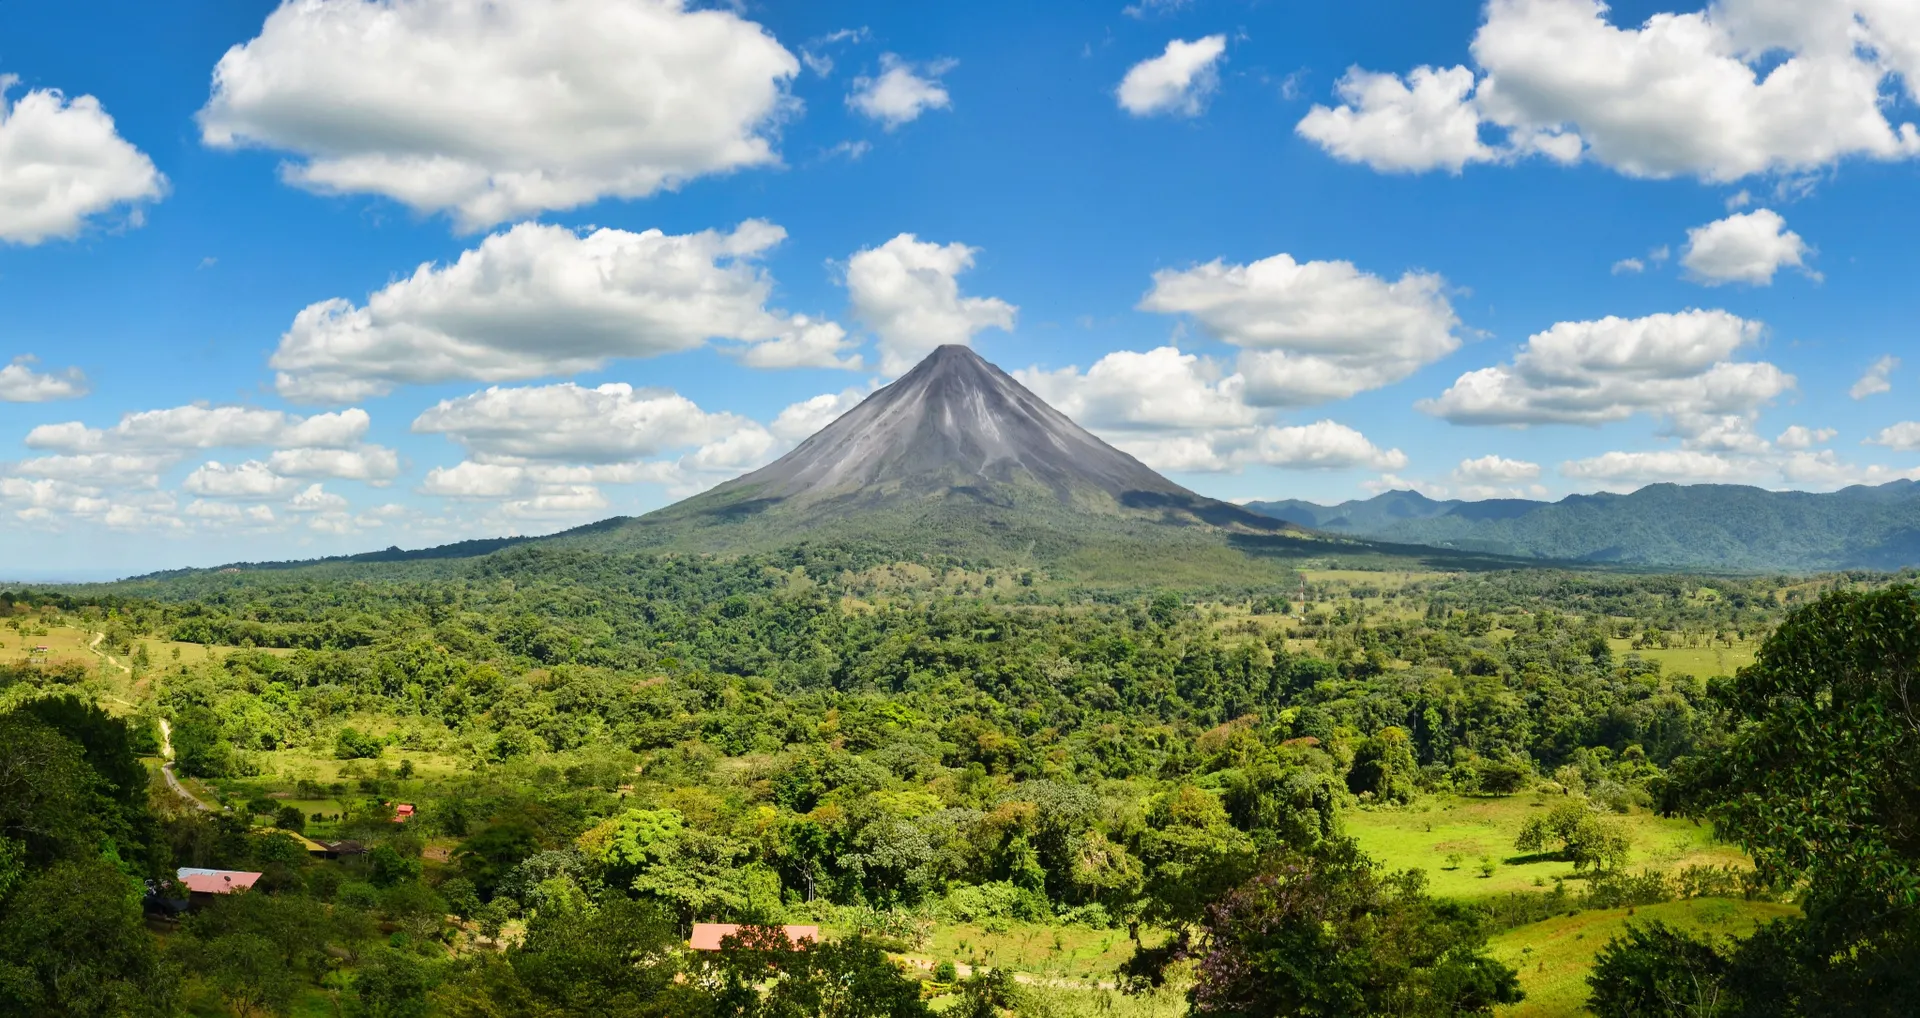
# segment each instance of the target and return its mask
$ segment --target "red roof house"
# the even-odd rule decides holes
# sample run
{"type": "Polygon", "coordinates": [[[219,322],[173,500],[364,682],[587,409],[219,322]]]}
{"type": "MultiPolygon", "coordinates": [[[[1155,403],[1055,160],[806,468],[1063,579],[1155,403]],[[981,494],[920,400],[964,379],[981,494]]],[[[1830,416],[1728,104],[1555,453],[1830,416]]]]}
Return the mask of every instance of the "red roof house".
{"type": "MultiPolygon", "coordinates": [[[[734,924],[696,923],[693,928],[688,947],[694,950],[714,951],[719,950],[723,939],[738,932],[742,927],[734,924]]],[[[781,928],[793,948],[798,949],[805,942],[811,941],[817,943],[820,939],[818,925],[788,925],[781,928]]]]}
{"type": "Polygon", "coordinates": [[[184,867],[177,870],[177,878],[194,895],[230,894],[250,889],[263,875],[258,872],[232,871],[184,867]]]}
{"type": "Polygon", "coordinates": [[[399,803],[394,805],[394,822],[399,823],[404,823],[415,815],[415,805],[403,803],[399,803]]]}

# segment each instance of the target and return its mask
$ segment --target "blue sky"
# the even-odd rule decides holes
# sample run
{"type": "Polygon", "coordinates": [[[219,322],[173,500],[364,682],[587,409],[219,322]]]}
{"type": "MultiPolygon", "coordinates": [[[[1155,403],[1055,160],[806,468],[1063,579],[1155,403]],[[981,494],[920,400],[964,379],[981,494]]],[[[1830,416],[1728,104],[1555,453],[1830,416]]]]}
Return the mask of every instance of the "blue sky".
{"type": "Polygon", "coordinates": [[[657,507],[771,459],[940,341],[968,342],[1098,433],[1206,495],[1336,501],[1400,486],[1456,497],[1553,496],[1675,479],[1819,490],[1919,475],[1916,190],[1920,18],[1904,0],[1727,0],[1713,7],[1579,0],[1301,5],[1202,0],[1033,5],[681,4],[658,0],[342,0],[79,3],[0,6],[0,75],[9,76],[0,164],[0,360],[28,357],[0,375],[0,573],[77,577],[543,531],[657,507]]]}

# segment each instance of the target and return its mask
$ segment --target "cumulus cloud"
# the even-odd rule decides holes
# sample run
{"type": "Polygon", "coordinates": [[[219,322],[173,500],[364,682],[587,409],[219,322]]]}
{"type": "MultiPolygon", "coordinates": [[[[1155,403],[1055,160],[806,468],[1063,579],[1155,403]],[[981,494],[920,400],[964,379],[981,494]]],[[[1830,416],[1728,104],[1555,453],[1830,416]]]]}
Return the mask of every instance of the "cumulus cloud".
{"type": "Polygon", "coordinates": [[[1702,11],[1656,14],[1638,27],[1615,27],[1603,0],[1491,0],[1470,49],[1479,74],[1464,67],[1416,70],[1405,85],[1392,76],[1350,71],[1337,108],[1315,107],[1298,129],[1335,156],[1389,171],[1458,170],[1468,162],[1509,161],[1538,153],[1565,163],[1588,157],[1630,177],[1686,176],[1725,183],[1755,174],[1809,172],[1851,156],[1895,160],[1920,154],[1920,132],[1910,123],[1890,123],[1883,97],[1897,83],[1920,99],[1920,27],[1904,0],[1838,0],[1790,5],[1768,0],[1721,0],[1702,11]],[[1482,142],[1484,130],[1501,135],[1495,145],[1482,142]]]}
{"type": "Polygon", "coordinates": [[[495,382],[596,370],[615,358],[652,356],[695,348],[712,339],[787,344],[765,362],[808,363],[843,344],[837,326],[766,309],[773,283],[752,261],[785,238],[782,228],[754,219],[727,233],[709,230],[686,235],[601,229],[582,235],[564,227],[527,223],[490,236],[450,265],[423,264],[413,274],[374,293],[362,307],[337,297],[299,311],[271,359],[280,393],[303,402],[343,401],[389,392],[396,386],[462,379],[495,382]]]}
{"type": "Polygon", "coordinates": [[[1626,258],[1614,263],[1611,269],[1613,275],[1639,274],[1645,271],[1646,265],[1640,258],[1626,258]]]}
{"type": "Polygon", "coordinates": [[[1083,372],[1074,366],[1050,371],[1033,367],[1015,373],[1015,378],[1079,424],[1156,469],[1187,472],[1235,472],[1252,465],[1296,469],[1397,469],[1406,465],[1406,456],[1397,449],[1383,450],[1350,427],[1328,419],[1297,427],[1267,423],[1264,411],[1245,402],[1246,377],[1227,373],[1216,362],[1170,347],[1141,352],[1120,351],[1107,355],[1083,372]]]}
{"type": "Polygon", "coordinates": [[[505,517],[556,518],[584,510],[564,506],[604,506],[599,485],[660,484],[674,497],[692,494],[765,464],[858,403],[865,393],[854,388],[786,406],[770,425],[729,413],[709,413],[677,393],[612,384],[589,388],[568,384],[510,389],[494,388],[437,404],[414,421],[415,432],[444,434],[468,453],[463,463],[431,468],[418,490],[421,494],[496,503],[505,517]]]}
{"type": "Polygon", "coordinates": [[[1559,472],[1572,479],[1598,482],[1603,485],[1640,484],[1664,481],[1684,483],[1727,482],[1751,479],[1752,473],[1747,466],[1722,455],[1694,450],[1655,450],[1637,452],[1611,451],[1599,456],[1564,462],[1559,472]]]}
{"type": "Polygon", "coordinates": [[[1415,69],[1404,82],[1397,76],[1351,68],[1335,85],[1344,104],[1335,108],[1315,105],[1296,127],[1296,132],[1343,161],[1362,163],[1386,172],[1417,172],[1439,168],[1458,173],[1469,163],[1492,160],[1499,154],[1480,139],[1480,117],[1469,100],[1475,84],[1474,72],[1464,67],[1440,69],[1423,66],[1415,69]]]}
{"type": "Polygon", "coordinates": [[[670,449],[703,445],[758,424],[734,414],[705,412],[686,397],[664,390],[637,390],[626,383],[611,383],[592,388],[568,383],[536,387],[494,388],[438,403],[421,414],[411,425],[415,433],[442,433],[481,460],[531,460],[607,464],[646,458],[670,449]]]}
{"type": "Polygon", "coordinates": [[[912,233],[902,233],[876,248],[862,249],[849,259],[844,277],[854,315],[877,336],[881,354],[881,371],[889,376],[903,373],[932,349],[945,344],[969,344],[975,334],[989,327],[1012,330],[1018,308],[999,298],[961,296],[957,276],[973,267],[977,249],[956,242],[943,245],[920,240],[912,233]]]}
{"type": "Polygon", "coordinates": [[[1902,364],[1898,357],[1888,355],[1880,358],[1850,387],[1848,395],[1855,400],[1861,400],[1870,396],[1891,391],[1891,374],[1902,364]]]}
{"type": "Polygon", "coordinates": [[[1509,484],[1537,479],[1542,472],[1539,464],[1490,454],[1480,458],[1462,460],[1454,472],[1454,476],[1461,481],[1482,484],[1509,484]]]}
{"type": "MultiPolygon", "coordinates": [[[[37,360],[30,355],[22,355],[0,370],[0,401],[24,403],[44,402],[82,397],[88,394],[90,387],[84,374],[77,368],[70,368],[59,374],[36,372],[31,367],[37,360]]],[[[4,183],[0,183],[0,190],[4,190],[4,183]]]]}
{"type": "Polygon", "coordinates": [[[158,488],[160,471],[173,462],[173,457],[166,454],[83,453],[35,457],[12,464],[8,472],[20,476],[55,479],[82,485],[104,488],[158,488]]]}
{"type": "Polygon", "coordinates": [[[511,464],[493,464],[465,461],[450,467],[435,467],[429,471],[419,490],[424,494],[455,498],[490,499],[504,498],[520,491],[527,482],[524,467],[511,464]]]}
{"type": "Polygon", "coordinates": [[[927,110],[951,108],[951,98],[938,79],[958,64],[952,60],[941,60],[918,66],[904,61],[895,54],[888,53],[881,56],[881,73],[876,77],[857,77],[846,100],[849,107],[891,130],[914,120],[927,110]]]}
{"type": "Polygon", "coordinates": [[[1810,429],[1801,425],[1792,425],[1775,438],[1775,444],[1784,449],[1793,450],[1804,450],[1830,441],[1837,436],[1837,430],[1829,428],[1810,429]]]}
{"type": "Polygon", "coordinates": [[[368,444],[349,449],[331,448],[300,448],[277,450],[268,457],[266,464],[271,471],[287,477],[300,478],[324,477],[365,481],[376,486],[383,485],[398,475],[400,466],[398,454],[394,450],[376,445],[368,444]]]}
{"type": "Polygon", "coordinates": [[[1888,426],[1877,433],[1874,437],[1867,439],[1865,443],[1884,446],[1898,451],[1920,451],[1920,421],[1905,421],[1888,426]]]}
{"type": "Polygon", "coordinates": [[[1598,425],[1642,414],[1664,418],[1670,430],[1705,447],[1728,448],[1754,444],[1750,422],[1761,406],[1795,386],[1795,379],[1770,363],[1733,360],[1735,353],[1758,340],[1762,325],[1719,311],[1689,310],[1681,313],[1560,323],[1530,337],[1512,363],[1464,373],[1439,398],[1419,402],[1419,409],[1457,424],[1521,426],[1552,423],[1598,425]]]}
{"type": "Polygon", "coordinates": [[[1103,356],[1083,374],[1072,366],[1049,372],[1031,368],[1016,373],[1017,380],[1084,427],[1099,432],[1186,430],[1245,427],[1257,423],[1258,411],[1244,402],[1245,379],[1236,374],[1224,377],[1218,365],[1170,346],[1143,352],[1120,351],[1103,356]]]}
{"type": "Polygon", "coordinates": [[[250,499],[271,499],[283,496],[295,486],[295,481],[276,473],[264,463],[255,459],[236,464],[226,464],[219,461],[208,461],[188,475],[182,483],[182,488],[189,493],[210,498],[250,499]]]}
{"type": "Polygon", "coordinates": [[[795,444],[814,434],[859,404],[869,393],[850,388],[839,393],[823,394],[791,405],[783,409],[768,427],[772,434],[784,443],[795,444]]]}
{"type": "Polygon", "coordinates": [[[1218,68],[1226,47],[1226,36],[1217,34],[1190,41],[1171,39],[1161,55],[1139,62],[1128,70],[1116,91],[1116,98],[1122,109],[1135,116],[1166,114],[1192,117],[1199,114],[1219,84],[1218,68]]]}
{"type": "Polygon", "coordinates": [[[183,509],[183,514],[203,524],[210,524],[223,529],[233,527],[250,528],[271,527],[279,522],[271,507],[263,504],[243,505],[203,499],[196,499],[183,509]]]}
{"type": "Polygon", "coordinates": [[[681,0],[307,0],[278,6],[253,39],[229,49],[215,68],[211,96],[199,115],[203,141],[216,148],[259,147],[293,154],[281,172],[290,183],[316,192],[381,194],[423,212],[450,211],[461,230],[477,230],[509,219],[587,204],[604,197],[637,198],[703,175],[778,163],[773,136],[784,115],[797,106],[786,90],[800,63],[762,27],[724,9],[689,10],[681,0]]]}
{"type": "Polygon", "coordinates": [[[359,445],[370,425],[370,415],[358,408],[303,417],[275,410],[238,406],[187,406],[126,413],[116,425],[101,430],[76,421],[41,425],[30,430],[24,443],[31,448],[74,453],[125,450],[172,451],[229,447],[271,446],[275,447],[345,449],[359,445]]]}
{"type": "MultiPolygon", "coordinates": [[[[77,235],[89,222],[117,207],[133,206],[129,219],[138,222],[140,204],[163,197],[167,183],[147,155],[122,138],[97,99],[87,94],[70,100],[57,90],[31,89],[15,101],[6,96],[18,82],[17,76],[0,74],[0,241],[26,245],[77,235]]],[[[8,381],[0,376],[0,390],[8,381]]]]}
{"type": "Polygon", "coordinates": [[[1248,265],[1230,265],[1218,260],[1186,270],[1164,270],[1154,275],[1154,286],[1138,305],[1142,310],[1189,315],[1208,335],[1244,349],[1237,364],[1245,379],[1247,401],[1257,406],[1303,406],[1346,397],[1396,382],[1458,348],[1457,319],[1445,295],[1445,282],[1439,275],[1409,271],[1392,283],[1343,261],[1299,261],[1280,253],[1248,265]]]}
{"type": "Polygon", "coordinates": [[[1735,282],[1758,286],[1769,286],[1779,268],[1791,266],[1818,278],[1804,263],[1812,251],[1798,234],[1785,228],[1785,219],[1770,209],[1758,209],[1748,213],[1740,213],[1688,231],[1688,241],[1680,261],[1694,280],[1712,286],[1735,282]]]}

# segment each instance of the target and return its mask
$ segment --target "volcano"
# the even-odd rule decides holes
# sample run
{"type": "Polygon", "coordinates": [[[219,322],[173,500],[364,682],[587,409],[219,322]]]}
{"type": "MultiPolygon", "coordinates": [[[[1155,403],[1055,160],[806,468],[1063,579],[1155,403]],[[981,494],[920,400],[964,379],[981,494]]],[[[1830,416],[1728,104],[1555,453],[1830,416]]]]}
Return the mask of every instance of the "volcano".
{"type": "Polygon", "coordinates": [[[760,550],[813,540],[876,543],[906,550],[1064,552],[1114,540],[1160,542],[1171,536],[1306,534],[1301,528],[1189,491],[1087,431],[967,347],[941,346],[909,371],[765,467],[643,517],[612,519],[563,535],[593,542],[705,552],[760,550]]]}

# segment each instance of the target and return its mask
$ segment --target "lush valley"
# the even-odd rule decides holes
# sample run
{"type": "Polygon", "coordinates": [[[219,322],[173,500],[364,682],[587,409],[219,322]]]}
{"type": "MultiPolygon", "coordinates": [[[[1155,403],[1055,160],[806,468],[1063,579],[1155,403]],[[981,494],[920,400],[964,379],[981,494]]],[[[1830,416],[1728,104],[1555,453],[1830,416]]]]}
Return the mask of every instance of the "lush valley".
{"type": "Polygon", "coordinates": [[[1395,1013],[1575,1014],[1603,935],[1625,930],[1633,910],[1716,936],[1800,913],[1807,870],[1762,868],[1697,820],[1659,815],[1688,805],[1690,776],[1737,732],[1737,703],[1709,654],[1745,660],[1797,609],[1829,591],[1880,588],[1882,575],[1752,580],[1550,572],[1305,571],[1284,584],[1183,594],[1092,589],[1041,569],[945,558],[889,562],[834,548],[724,559],[602,554],[537,544],[470,559],[200,574],[117,585],[7,594],[5,706],[8,963],[0,978],[9,1013],[32,1013],[65,954],[112,994],[89,1013],[406,1014],[1064,1014],[1292,1013],[1234,1010],[1279,989],[1221,979],[1289,908],[1261,883],[1288,872],[1402,930],[1374,944],[1376,967],[1318,978],[1395,1013]],[[88,948],[146,936],[124,887],[182,865],[262,872],[260,887],[163,926],[151,948],[88,948]],[[715,955],[675,951],[691,922],[818,924],[833,947],[798,958],[751,944],[715,955]],[[831,986],[864,979],[887,1010],[833,1010],[831,986]],[[317,860],[295,836],[371,851],[317,860]],[[78,907],[99,913],[69,933],[52,932],[78,907]],[[45,817],[61,793],[96,806],[45,817]],[[185,798],[158,774],[170,748],[185,798]]]}

